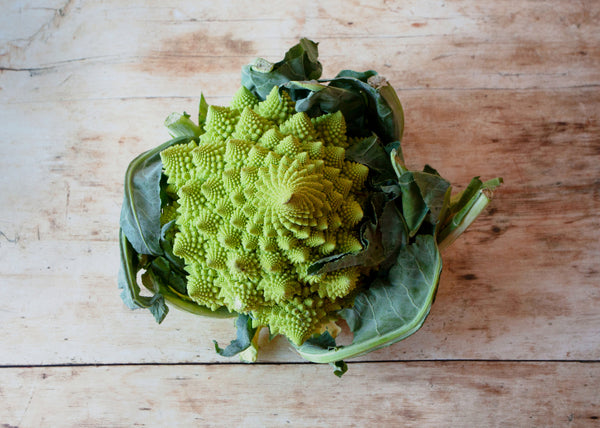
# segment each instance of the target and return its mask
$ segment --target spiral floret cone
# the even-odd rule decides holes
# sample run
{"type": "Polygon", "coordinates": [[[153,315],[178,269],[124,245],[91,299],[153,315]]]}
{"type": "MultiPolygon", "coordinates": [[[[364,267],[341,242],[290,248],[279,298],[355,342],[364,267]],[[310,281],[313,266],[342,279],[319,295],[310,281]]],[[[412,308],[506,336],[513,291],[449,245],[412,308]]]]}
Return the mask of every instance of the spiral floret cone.
{"type": "Polygon", "coordinates": [[[210,106],[200,141],[174,146],[161,152],[165,175],[179,196],[172,207],[165,207],[171,214],[175,213],[176,231],[173,248],[174,254],[183,258],[188,276],[188,295],[199,304],[214,309],[223,305],[235,312],[250,314],[256,323],[269,326],[273,334],[282,334],[295,344],[301,344],[332,319],[358,285],[361,272],[359,267],[312,276],[306,274],[309,266],[326,255],[344,252],[359,252],[362,248],[357,236],[363,213],[361,204],[368,168],[346,159],[345,150],[349,145],[343,116],[340,112],[310,119],[305,113],[297,113],[287,92],[275,88],[263,102],[243,87],[236,93],[229,107],[210,106]]]}

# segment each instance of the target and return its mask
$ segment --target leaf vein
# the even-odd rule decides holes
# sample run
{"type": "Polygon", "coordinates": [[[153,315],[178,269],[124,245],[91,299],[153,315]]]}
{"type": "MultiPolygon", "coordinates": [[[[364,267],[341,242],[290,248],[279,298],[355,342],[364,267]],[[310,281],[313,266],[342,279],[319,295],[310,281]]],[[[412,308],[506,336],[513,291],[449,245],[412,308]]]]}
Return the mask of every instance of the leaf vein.
{"type": "Polygon", "coordinates": [[[401,319],[402,317],[402,315],[397,311],[395,306],[393,303],[393,299],[390,297],[389,292],[387,288],[383,288],[385,294],[387,298],[390,303],[390,306],[397,317],[401,319]]]}
{"type": "Polygon", "coordinates": [[[408,299],[410,302],[415,308],[415,309],[419,310],[419,308],[414,301],[407,286],[403,283],[400,283],[400,284],[406,291],[406,292],[408,299]]]}
{"type": "Polygon", "coordinates": [[[375,311],[373,306],[369,298],[368,297],[365,299],[368,304],[373,316],[373,319],[375,327],[375,331],[376,331],[378,335],[381,335],[381,331],[380,333],[379,328],[375,311]]]}

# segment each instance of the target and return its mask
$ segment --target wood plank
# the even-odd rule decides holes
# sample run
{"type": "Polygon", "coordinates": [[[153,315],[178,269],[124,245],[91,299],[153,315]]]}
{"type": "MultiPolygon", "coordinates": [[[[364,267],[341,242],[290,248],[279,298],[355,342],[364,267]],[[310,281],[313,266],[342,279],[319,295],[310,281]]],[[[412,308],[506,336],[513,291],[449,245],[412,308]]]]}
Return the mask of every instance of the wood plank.
{"type": "Polygon", "coordinates": [[[328,366],[304,365],[273,365],[233,366],[229,365],[52,367],[1,369],[2,377],[0,420],[7,426],[31,427],[46,426],[76,427],[187,426],[335,426],[523,426],[540,427],[595,426],[600,416],[597,392],[600,387],[600,368],[599,364],[557,363],[438,362],[434,363],[410,363],[352,364],[348,373],[341,379],[335,377],[328,366]]]}
{"type": "MultiPolygon", "coordinates": [[[[404,146],[407,163],[417,169],[428,161],[460,188],[474,175],[505,177],[505,182],[489,210],[444,254],[445,268],[438,297],[424,329],[407,341],[364,358],[384,360],[425,358],[540,359],[600,359],[598,306],[600,301],[597,261],[600,253],[600,227],[596,213],[600,210],[600,164],[596,161],[600,148],[598,116],[594,114],[600,104],[597,90],[583,89],[575,91],[401,91],[408,123],[404,146]]],[[[0,364],[133,362],[222,361],[212,350],[212,338],[226,343],[233,335],[230,322],[197,320],[173,310],[163,325],[155,326],[148,313],[131,313],[119,302],[115,279],[118,266],[116,230],[122,195],[122,179],[127,163],[136,155],[167,138],[161,120],[171,109],[172,99],[129,99],[116,100],[14,104],[2,110],[12,127],[0,129],[0,168],[6,172],[4,203],[0,207],[0,274],[6,290],[18,290],[1,302],[0,320],[13,328],[0,331],[1,342],[8,344],[0,353],[0,364]],[[109,123],[85,120],[99,111],[108,112],[109,123]],[[30,138],[31,121],[39,127],[35,139],[30,138]],[[33,348],[23,337],[34,337],[37,345],[33,348]],[[38,154],[33,168],[29,159],[32,151],[38,154]],[[189,323],[196,327],[187,332],[181,328],[189,323]],[[46,320],[51,320],[53,327],[49,333],[46,320]]],[[[282,340],[268,346],[262,358],[267,361],[298,360],[282,340]]]]}
{"type": "MultiPolygon", "coordinates": [[[[590,213],[597,207],[595,194],[598,164],[595,160],[600,149],[598,117],[595,113],[600,109],[598,92],[590,88],[576,91],[520,91],[499,93],[494,91],[400,91],[406,112],[406,133],[403,143],[407,163],[415,169],[428,162],[459,187],[466,184],[474,174],[486,178],[503,175],[509,188],[537,192],[535,186],[541,185],[540,196],[553,194],[549,201],[573,198],[572,212],[575,216],[582,203],[590,213]],[[580,190],[588,193],[577,201],[580,190]]],[[[21,223],[26,231],[3,230],[7,236],[37,237],[39,225],[41,236],[50,239],[67,234],[71,239],[115,239],[109,224],[118,216],[125,168],[133,157],[169,138],[161,123],[171,111],[181,111],[198,101],[190,98],[185,100],[149,99],[71,101],[44,104],[6,105],[0,112],[12,126],[1,129],[0,165],[8,174],[7,203],[0,207],[4,223],[21,223]],[[11,221],[10,208],[18,204],[23,215],[11,221]],[[105,112],[107,122],[98,123],[92,119],[100,111],[105,112]],[[31,167],[31,150],[36,152],[35,168],[31,167]],[[32,138],[31,123],[35,123],[39,132],[32,138]],[[96,213],[93,225],[87,217],[91,211],[96,213]]],[[[534,214],[538,212],[516,203],[515,208],[534,214]]],[[[563,203],[561,209],[569,210],[570,203],[563,203]]]]}
{"type": "MultiPolygon", "coordinates": [[[[448,250],[439,292],[431,314],[421,331],[399,344],[364,356],[363,360],[449,359],[552,359],[599,360],[597,274],[590,273],[597,260],[593,253],[573,253],[550,240],[539,240],[540,251],[533,251],[534,257],[523,249],[509,253],[506,248],[515,240],[524,240],[519,230],[527,227],[517,225],[495,238],[490,238],[491,223],[482,222],[480,229],[476,228],[448,250]],[[555,268],[565,257],[572,258],[569,266],[555,268]],[[542,252],[541,245],[557,248],[552,252],[542,252]]],[[[0,330],[0,364],[122,363],[135,362],[179,362],[230,361],[215,355],[212,343],[213,338],[223,345],[234,337],[232,321],[206,319],[173,310],[161,325],[156,325],[147,311],[130,312],[120,301],[116,287],[117,249],[113,243],[75,245],[62,242],[38,245],[40,264],[34,265],[35,251],[31,256],[32,273],[3,275],[3,287],[11,293],[0,302],[0,324],[10,327],[0,330]]],[[[264,346],[260,361],[301,361],[282,338],[264,346]]],[[[6,260],[11,264],[24,261],[6,260]]]]}
{"type": "Polygon", "coordinates": [[[25,27],[18,33],[6,35],[5,52],[0,59],[4,82],[3,95],[8,100],[45,102],[50,99],[113,98],[149,96],[196,96],[201,89],[209,96],[227,100],[236,88],[241,66],[260,55],[274,61],[280,59],[284,51],[302,35],[318,35],[326,77],[331,77],[342,68],[366,69],[375,68],[402,88],[476,88],[505,89],[578,87],[598,84],[598,32],[594,31],[599,11],[598,3],[585,1],[574,4],[562,2],[487,2],[481,5],[466,1],[454,2],[435,7],[415,1],[404,2],[400,8],[381,1],[367,4],[358,1],[349,9],[343,1],[337,0],[324,5],[319,2],[310,2],[279,9],[238,2],[240,10],[252,9],[252,13],[242,18],[232,18],[227,11],[206,1],[183,5],[178,2],[151,2],[124,6],[118,2],[81,2],[34,19],[41,11],[26,7],[13,10],[13,19],[30,14],[35,25],[25,27]],[[278,26],[286,29],[282,38],[272,36],[278,26]]]}
{"type": "MultiPolygon", "coordinates": [[[[394,66],[403,61],[393,56],[392,74],[410,85],[399,92],[407,113],[407,131],[403,147],[410,164],[419,167],[428,161],[460,187],[474,174],[503,175],[507,181],[492,209],[493,216],[476,224],[464,245],[450,249],[444,279],[459,295],[442,286],[438,300],[453,308],[443,325],[451,319],[454,357],[496,358],[507,345],[523,344],[511,359],[545,355],[557,358],[596,358],[599,350],[594,339],[598,321],[592,310],[598,301],[596,258],[598,254],[597,194],[598,190],[598,96],[595,88],[528,90],[518,89],[507,91],[468,89],[486,82],[453,83],[454,88],[417,89],[423,85],[394,66]],[[476,332],[469,330],[482,321],[464,313],[466,306],[476,302],[484,309],[484,325],[476,332]],[[517,326],[523,318],[536,327],[536,334],[522,335],[517,326]],[[564,283],[569,283],[573,294],[560,303],[564,283]],[[532,338],[549,336],[565,346],[557,346],[553,340],[532,344],[532,338]],[[505,307],[515,307],[517,301],[518,318],[511,321],[505,307]],[[529,242],[521,251],[513,251],[513,242],[529,242]],[[484,336],[496,346],[476,346],[484,336]],[[463,341],[476,340],[466,352],[463,341]],[[518,267],[513,272],[502,269],[508,264],[518,267]],[[575,325],[586,326],[572,336],[575,325]],[[487,287],[473,292],[470,285],[487,287]],[[489,259],[503,262],[488,266],[489,259]],[[494,247],[482,247],[492,240],[494,247]]],[[[39,52],[38,65],[24,64],[20,67],[48,67],[40,70],[5,71],[2,75],[6,103],[2,114],[12,126],[2,129],[1,168],[9,172],[7,201],[1,209],[3,243],[1,250],[3,275],[32,275],[30,283],[58,282],[50,296],[66,325],[73,324],[67,307],[57,302],[83,275],[103,275],[104,301],[111,301],[114,291],[104,263],[114,266],[114,228],[120,205],[122,174],[128,161],[137,153],[156,144],[159,138],[167,138],[160,124],[170,110],[182,110],[198,102],[189,96],[158,98],[115,93],[112,81],[100,77],[111,69],[115,77],[172,94],[172,82],[180,80],[176,90],[189,89],[189,77],[179,71],[173,79],[165,79],[163,73],[177,68],[182,59],[202,62],[206,58],[194,58],[191,43],[170,45],[178,55],[158,51],[148,57],[151,64],[165,60],[167,65],[140,70],[123,61],[103,58],[50,64],[39,61],[57,46],[39,52]],[[36,168],[30,166],[32,146],[38,154],[36,168]],[[13,206],[20,206],[19,217],[12,216],[13,206]],[[32,140],[31,122],[39,131],[32,140]],[[93,120],[101,111],[105,121],[93,120]],[[39,86],[48,88],[40,99],[39,86]],[[130,78],[141,74],[149,80],[130,78]]],[[[395,37],[376,36],[359,39],[350,34],[324,37],[322,51],[335,40],[341,53],[351,49],[350,44],[381,44],[383,52],[391,52],[395,37]]],[[[462,43],[451,46],[456,67],[465,68],[471,61],[461,49],[471,49],[475,42],[463,34],[444,34],[452,28],[434,27],[442,32],[421,37],[465,38],[462,43]]],[[[230,52],[235,61],[247,60],[226,37],[207,44],[209,53],[220,58],[230,52]],[[219,40],[226,46],[223,51],[217,49],[219,40]]],[[[575,78],[586,80],[579,72],[590,73],[588,84],[597,81],[596,55],[593,51],[574,67],[575,78]]],[[[84,8],[70,9],[68,19],[56,18],[65,32],[78,21],[96,9],[88,3],[84,8]]],[[[525,36],[526,24],[538,14],[527,13],[515,19],[513,40],[525,43],[537,35],[525,36]]],[[[558,37],[551,52],[577,51],[583,41],[558,37]]],[[[533,73],[539,73],[550,63],[560,65],[559,57],[543,56],[539,63],[515,63],[518,67],[530,66],[533,73]]],[[[404,54],[422,64],[421,47],[433,43],[417,38],[404,54]]],[[[567,20],[582,24],[571,32],[584,31],[594,14],[569,12],[567,20]]],[[[446,66],[437,65],[441,51],[430,52],[428,74],[449,74],[446,66]]],[[[181,20],[181,39],[199,40],[192,21],[181,20]]],[[[384,24],[417,22],[402,11],[396,10],[384,24]]],[[[476,18],[503,27],[501,9],[486,17],[482,14],[476,18]]],[[[457,25],[460,15],[445,16],[440,11],[439,21],[457,25]]],[[[434,328],[439,340],[448,341],[448,328],[434,328]]],[[[260,39],[257,44],[268,45],[267,53],[280,54],[268,40],[260,39]]],[[[58,40],[33,39],[31,46],[53,44],[58,40]]],[[[418,354],[433,357],[438,353],[420,348],[418,354]]],[[[27,309],[28,294],[16,305],[27,309]]],[[[330,59],[341,62],[347,59],[338,53],[330,59]]],[[[227,60],[223,66],[237,79],[227,60]]],[[[19,361],[25,352],[11,354],[19,361]]],[[[559,27],[556,14],[549,21],[559,27]]],[[[63,337],[75,336],[67,329],[63,337]]],[[[83,303],[89,297],[78,293],[83,303]]],[[[434,46],[448,47],[436,40],[434,46]]],[[[408,27],[421,31],[423,26],[408,27]]]]}

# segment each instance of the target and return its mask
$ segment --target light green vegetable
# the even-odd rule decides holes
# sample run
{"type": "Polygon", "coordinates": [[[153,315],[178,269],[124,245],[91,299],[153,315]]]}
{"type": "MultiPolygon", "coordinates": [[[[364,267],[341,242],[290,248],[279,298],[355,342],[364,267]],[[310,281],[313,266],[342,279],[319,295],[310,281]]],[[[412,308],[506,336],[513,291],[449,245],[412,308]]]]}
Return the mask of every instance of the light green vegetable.
{"type": "Polygon", "coordinates": [[[209,106],[201,140],[171,146],[160,153],[173,203],[163,207],[163,225],[174,219],[177,231],[174,237],[173,253],[184,259],[187,275],[187,295],[196,302],[213,310],[224,306],[233,312],[251,315],[255,326],[268,325],[272,334],[284,334],[295,344],[300,345],[336,316],[334,312],[350,304],[345,299],[357,286],[362,269],[358,265],[322,274],[308,274],[308,269],[313,262],[334,252],[357,253],[362,249],[357,226],[363,217],[362,204],[366,190],[365,183],[369,170],[366,166],[345,159],[345,149],[348,145],[344,117],[338,112],[311,119],[303,112],[295,112],[291,98],[275,86],[265,100],[261,102],[243,86],[234,97],[230,107],[209,106]]]}
{"type": "Polygon", "coordinates": [[[404,123],[403,110],[397,95],[386,80],[373,71],[360,72],[344,70],[330,80],[319,80],[321,71],[316,44],[304,38],[275,65],[260,59],[242,69],[242,86],[227,106],[209,106],[202,95],[196,124],[187,113],[170,115],[164,123],[174,139],[137,157],[127,169],[121,223],[121,268],[119,280],[123,300],[130,308],[148,308],[160,323],[168,312],[167,302],[194,314],[217,317],[236,316],[237,337],[224,350],[215,343],[216,352],[224,356],[240,355],[244,360],[256,360],[258,334],[267,326],[272,334],[284,334],[306,360],[332,364],[340,377],[348,368],[343,361],[404,339],[421,327],[433,303],[442,269],[441,249],[453,242],[480,215],[501,179],[483,182],[476,178],[459,194],[451,195],[452,185],[428,164],[421,172],[407,169],[400,148],[404,123]],[[333,322],[344,320],[354,335],[351,345],[337,345],[334,337],[339,328],[333,322]],[[142,270],[142,283],[154,295],[142,296],[135,277],[142,270]]]}

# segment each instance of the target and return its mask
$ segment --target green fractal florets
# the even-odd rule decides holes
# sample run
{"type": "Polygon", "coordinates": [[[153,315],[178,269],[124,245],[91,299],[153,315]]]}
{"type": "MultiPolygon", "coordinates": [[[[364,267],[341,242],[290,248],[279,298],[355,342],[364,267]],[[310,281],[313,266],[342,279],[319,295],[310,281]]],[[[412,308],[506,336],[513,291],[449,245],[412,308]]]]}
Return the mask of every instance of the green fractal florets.
{"type": "Polygon", "coordinates": [[[283,334],[296,344],[301,344],[332,319],[333,313],[347,303],[348,297],[357,286],[362,268],[352,267],[317,275],[307,275],[307,269],[312,263],[328,255],[362,250],[357,227],[363,216],[362,204],[368,170],[366,166],[345,159],[345,150],[348,146],[345,121],[340,111],[310,119],[305,113],[295,111],[293,102],[287,93],[275,87],[264,101],[260,101],[242,86],[228,107],[210,106],[199,142],[175,145],[160,153],[169,190],[177,201],[163,209],[163,223],[175,217],[176,230],[172,252],[184,260],[188,274],[187,292],[194,301],[213,310],[223,306],[238,313],[250,314],[256,325],[268,325],[273,334],[283,334]]]}

